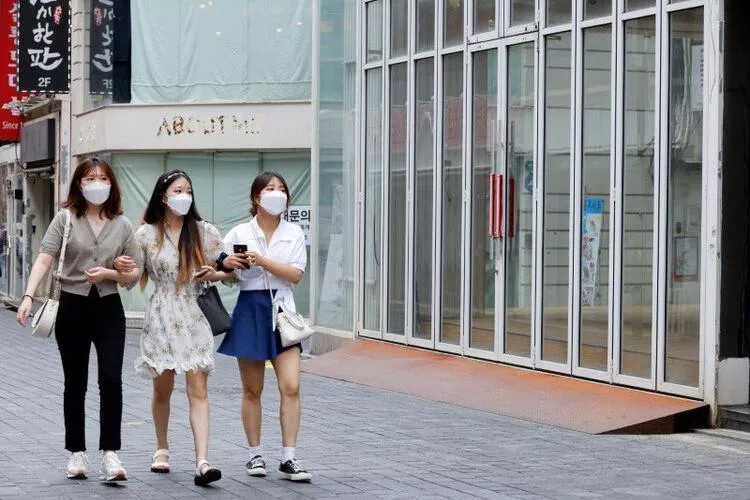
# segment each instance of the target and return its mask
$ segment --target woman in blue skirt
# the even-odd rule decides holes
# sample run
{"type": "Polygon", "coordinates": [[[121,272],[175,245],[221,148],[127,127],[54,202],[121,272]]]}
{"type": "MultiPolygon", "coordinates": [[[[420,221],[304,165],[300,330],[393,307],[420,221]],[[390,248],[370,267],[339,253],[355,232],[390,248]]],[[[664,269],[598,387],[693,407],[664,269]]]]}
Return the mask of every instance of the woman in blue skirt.
{"type": "Polygon", "coordinates": [[[225,253],[217,262],[220,269],[233,270],[237,277],[241,291],[232,316],[232,326],[217,351],[237,358],[243,387],[242,418],[250,449],[250,461],[245,465],[250,476],[266,476],[266,466],[261,448],[261,395],[264,383],[265,361],[270,360],[276,373],[281,399],[280,416],[283,446],[280,470],[282,477],[294,481],[309,481],[312,475],[304,470],[294,454],[300,421],[300,344],[282,348],[279,333],[274,324],[272,308],[272,297],[282,310],[296,311],[292,287],[302,279],[306,265],[306,250],[304,234],[301,228],[280,218],[288,206],[289,192],[287,184],[280,174],[266,172],[255,178],[251,188],[251,220],[235,227],[224,237],[225,253]]]}

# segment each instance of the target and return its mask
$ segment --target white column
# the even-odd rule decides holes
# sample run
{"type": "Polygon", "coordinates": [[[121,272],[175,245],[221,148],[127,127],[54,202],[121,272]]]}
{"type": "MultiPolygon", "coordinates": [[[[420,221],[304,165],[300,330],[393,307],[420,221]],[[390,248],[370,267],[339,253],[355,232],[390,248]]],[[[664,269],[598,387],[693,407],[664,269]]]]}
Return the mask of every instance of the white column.
{"type": "Polygon", "coordinates": [[[702,226],[705,233],[705,245],[702,262],[702,336],[704,344],[703,349],[703,384],[704,400],[711,406],[714,422],[717,416],[718,392],[718,375],[719,365],[718,352],[720,325],[720,282],[721,264],[720,260],[721,224],[722,121],[723,111],[723,94],[722,90],[723,70],[723,1],[706,1],[704,15],[705,50],[704,63],[704,136],[703,140],[704,160],[704,197],[705,207],[702,226]]]}

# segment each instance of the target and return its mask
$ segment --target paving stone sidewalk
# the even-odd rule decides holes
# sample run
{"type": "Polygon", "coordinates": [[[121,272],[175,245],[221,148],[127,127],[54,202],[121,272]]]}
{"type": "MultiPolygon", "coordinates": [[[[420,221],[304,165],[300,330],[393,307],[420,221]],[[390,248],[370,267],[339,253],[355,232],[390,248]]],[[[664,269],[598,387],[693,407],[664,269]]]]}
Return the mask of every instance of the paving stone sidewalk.
{"type": "MultiPolygon", "coordinates": [[[[124,374],[124,417],[122,458],[131,478],[122,486],[107,486],[94,479],[71,481],[63,476],[68,453],[63,449],[62,372],[54,340],[35,339],[15,324],[13,311],[0,311],[0,499],[42,498],[47,499],[117,498],[167,499],[228,498],[400,499],[663,498],[750,498],[750,443],[697,434],[673,436],[592,436],[308,375],[302,380],[303,420],[298,448],[301,459],[315,475],[312,484],[295,484],[281,480],[275,470],[280,449],[278,422],[278,396],[272,370],[267,370],[264,415],[263,443],[273,470],[266,479],[249,478],[243,468],[249,458],[239,412],[241,390],[235,360],[218,355],[216,372],[209,378],[212,416],[211,462],[223,470],[224,478],[210,489],[193,486],[193,448],[183,380],[179,380],[173,397],[170,430],[173,472],[165,476],[148,472],[155,441],[149,409],[150,382],[134,374],[133,361],[138,349],[138,332],[128,333],[124,374]]],[[[95,450],[98,439],[98,393],[93,352],[87,404],[87,439],[90,450],[95,450]]],[[[98,468],[98,454],[92,453],[92,468],[98,468]]]]}

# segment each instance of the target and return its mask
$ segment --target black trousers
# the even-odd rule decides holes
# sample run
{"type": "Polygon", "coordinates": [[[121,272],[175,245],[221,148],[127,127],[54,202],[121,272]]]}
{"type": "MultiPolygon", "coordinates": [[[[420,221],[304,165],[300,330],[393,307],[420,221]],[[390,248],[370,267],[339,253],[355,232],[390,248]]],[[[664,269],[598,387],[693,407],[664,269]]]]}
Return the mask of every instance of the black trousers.
{"type": "Polygon", "coordinates": [[[122,370],[125,339],[125,316],[119,293],[100,297],[94,286],[88,297],[62,292],[56,322],[55,331],[64,373],[64,398],[65,448],[71,452],[86,451],[85,428],[85,399],[88,381],[89,354],[92,342],[97,353],[98,381],[100,396],[100,450],[119,450],[121,446],[122,394],[122,370]]]}

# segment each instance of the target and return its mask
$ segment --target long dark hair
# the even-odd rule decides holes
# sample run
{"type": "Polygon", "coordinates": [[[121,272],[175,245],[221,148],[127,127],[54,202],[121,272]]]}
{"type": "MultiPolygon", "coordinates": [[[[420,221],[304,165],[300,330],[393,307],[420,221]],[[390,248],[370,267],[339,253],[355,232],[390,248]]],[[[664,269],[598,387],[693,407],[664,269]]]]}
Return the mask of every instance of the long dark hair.
{"type": "MultiPolygon", "coordinates": [[[[178,243],[179,255],[179,261],[177,285],[181,286],[190,283],[192,276],[192,271],[202,266],[205,262],[204,254],[198,222],[203,220],[198,211],[195,204],[195,193],[193,193],[193,201],[188,212],[183,219],[183,224],[178,243]]],[[[191,179],[185,171],[174,170],[161,175],[157,181],[143,217],[143,223],[155,225],[158,232],[158,240],[160,249],[164,245],[166,214],[167,207],[164,200],[168,188],[176,181],[181,178],[186,179],[192,188],[193,184],[191,179]]],[[[141,279],[141,286],[145,287],[148,277],[144,272],[141,279]]]]}
{"type": "Polygon", "coordinates": [[[117,179],[109,163],[97,157],[90,157],[80,162],[76,169],[70,182],[68,197],[62,204],[63,208],[74,210],[77,217],[81,217],[85,215],[88,203],[83,195],[81,188],[81,181],[93,170],[99,167],[110,180],[111,186],[109,197],[100,207],[100,215],[105,215],[109,220],[122,215],[121,196],[117,179]]]}
{"type": "Polygon", "coordinates": [[[281,175],[275,172],[268,171],[257,176],[253,182],[251,188],[250,197],[251,207],[250,211],[253,216],[257,215],[257,211],[258,205],[255,200],[260,195],[263,190],[274,178],[278,179],[283,186],[287,197],[287,207],[291,198],[291,196],[287,183],[281,175]]]}

